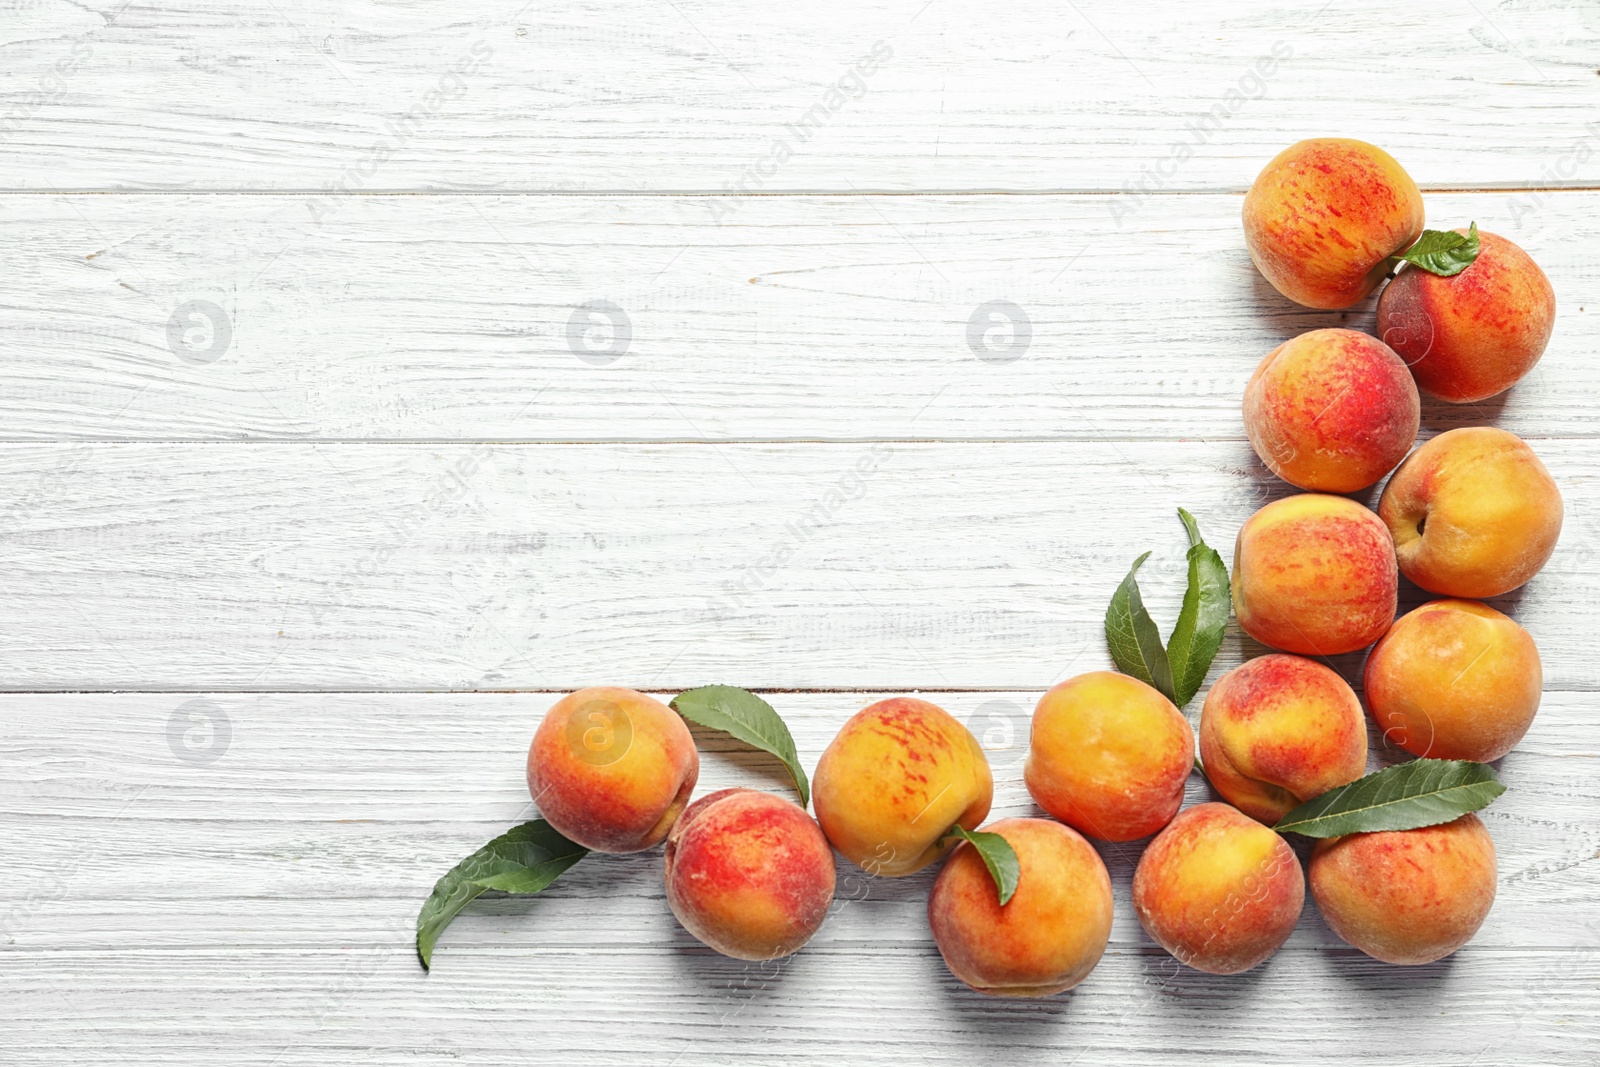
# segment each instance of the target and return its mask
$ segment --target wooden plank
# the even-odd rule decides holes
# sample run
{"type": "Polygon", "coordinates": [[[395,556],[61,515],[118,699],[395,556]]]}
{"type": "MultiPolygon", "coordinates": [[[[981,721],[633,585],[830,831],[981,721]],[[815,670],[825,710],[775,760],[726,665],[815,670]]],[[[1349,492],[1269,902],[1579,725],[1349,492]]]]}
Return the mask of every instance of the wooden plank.
{"type": "MultiPolygon", "coordinates": [[[[522,771],[528,742],[554,694],[237,694],[12,694],[0,699],[0,755],[11,858],[0,887],[8,935],[19,948],[89,950],[147,911],[146,947],[315,945],[333,919],[349,944],[380,946],[392,939],[396,909],[411,917],[440,873],[502,829],[533,816],[522,771]],[[63,753],[59,733],[66,721],[89,742],[63,753]],[[172,903],[210,899],[205,914],[174,913],[172,903]]],[[[1573,910],[1600,906],[1600,785],[1600,693],[1549,693],[1530,733],[1498,766],[1509,792],[1484,813],[1499,849],[1502,899],[1479,940],[1489,946],[1552,949],[1570,943],[1561,925],[1573,910]]],[[[659,853],[588,860],[537,903],[543,947],[577,948],[592,940],[615,951],[637,943],[628,925],[660,908],[659,853]],[[582,921],[600,895],[626,919],[594,933],[582,921]]],[[[1035,691],[923,693],[971,727],[985,747],[997,782],[993,817],[1038,814],[1021,781],[1035,691]]],[[[852,945],[882,918],[880,937],[897,942],[925,940],[918,914],[929,879],[857,879],[843,890],[875,918],[831,923],[829,940],[852,945]]],[[[767,693],[789,725],[808,773],[843,721],[879,693],[767,693]]],[[[777,761],[714,733],[695,729],[703,755],[697,796],[737,784],[793,795],[777,761]]],[[[1141,844],[1099,844],[1119,894],[1118,945],[1145,944],[1125,898],[1141,844]]],[[[502,927],[487,921],[451,943],[508,947],[502,927]]],[[[1335,944],[1318,924],[1304,924],[1292,944],[1308,948],[1335,944]]],[[[1407,758],[1373,731],[1371,766],[1407,758]]],[[[509,901],[486,909],[501,918],[536,906],[509,901]]],[[[1190,782],[1189,803],[1209,798],[1197,775],[1190,782]]]]}
{"type": "MultiPolygon", "coordinates": [[[[10,499],[0,683],[5,689],[564,689],[599,683],[680,689],[716,681],[766,688],[1042,688],[1069,674],[1106,664],[1103,607],[1135,554],[1160,549],[1141,575],[1154,615],[1169,627],[1182,589],[1184,540],[1173,508],[1188,506],[1225,556],[1243,519],[1284,490],[1239,442],[1151,442],[742,445],[11,445],[0,447],[0,488],[10,499]]],[[[1593,689],[1589,606],[1600,593],[1595,531],[1600,520],[1600,447],[1584,441],[1538,441],[1538,450],[1565,492],[1566,538],[1547,569],[1525,588],[1495,602],[1518,616],[1540,643],[1551,688],[1593,689]]],[[[1217,661],[1219,670],[1260,649],[1233,631],[1217,661]]],[[[1359,654],[1335,662],[1353,677],[1359,654]]]]}
{"type": "MultiPolygon", "coordinates": [[[[0,438],[617,440],[1241,438],[1240,394],[1253,366],[1284,338],[1317,326],[1373,327],[1372,303],[1349,314],[1301,310],[1277,295],[1255,272],[1242,245],[1237,195],[1154,198],[1119,226],[1110,197],[755,197],[719,226],[693,197],[364,197],[317,223],[300,197],[0,197],[0,250],[13,268],[0,277],[0,438]]],[[[1503,193],[1431,195],[1429,220],[1438,227],[1474,221],[1523,243],[1550,274],[1559,300],[1552,348],[1528,378],[1503,397],[1476,405],[1426,404],[1425,432],[1490,421],[1531,437],[1594,435],[1590,398],[1600,389],[1596,246],[1600,241],[1600,192],[1549,194],[1528,214],[1503,193]]]]}
{"type": "Polygon", "coordinates": [[[1242,189],[1265,161],[1288,143],[1319,132],[1358,136],[1386,145],[1427,185],[1595,184],[1600,175],[1593,107],[1600,26],[1584,3],[1357,2],[1330,8],[1261,0],[1172,4],[1154,0],[1025,1],[1000,7],[952,0],[875,0],[760,9],[719,0],[665,4],[583,1],[552,9],[505,0],[457,13],[417,0],[380,4],[194,0],[162,6],[30,0],[14,6],[0,32],[9,70],[0,127],[8,151],[7,189],[348,189],[699,190],[1242,189]]]}
{"type": "MultiPolygon", "coordinates": [[[[946,975],[927,934],[924,905],[933,872],[899,880],[869,879],[842,863],[836,909],[811,946],[783,965],[746,965],[710,954],[679,929],[661,900],[658,853],[587,859],[537,900],[479,901],[450,927],[430,976],[422,975],[408,946],[415,909],[438,873],[503,826],[529,816],[520,758],[534,724],[553,698],[543,694],[352,694],[247,696],[207,693],[14,695],[0,698],[0,794],[9,860],[0,871],[0,988],[8,1006],[8,1062],[55,1063],[93,1047],[121,1062],[200,1058],[248,1064],[304,1063],[358,1048],[363,1062],[399,1062],[405,1054],[505,1063],[529,1018],[538,1019],[538,1063],[557,1053],[574,1062],[732,1062],[778,1034],[782,1061],[812,1062],[867,1047],[883,1062],[935,1061],[998,1048],[1020,1056],[1081,1054],[1083,1062],[1158,1062],[1181,1046],[1187,1059],[1231,1064],[1277,1062],[1254,1040],[1289,1018],[1322,1063],[1361,1063],[1425,1025],[1430,1040],[1407,1063],[1565,1062],[1600,1039],[1600,924],[1591,920],[1600,895],[1599,695],[1551,693],[1526,741],[1500,764],[1509,792],[1484,813],[1500,853],[1500,896],[1480,936],[1448,962],[1412,970],[1379,965],[1340,944],[1310,906],[1287,947],[1260,971],[1225,980],[1180,968],[1141,933],[1127,894],[1140,843],[1102,846],[1117,897],[1111,950],[1091,979],[1074,994],[1022,1005],[980,999],[946,975]],[[171,741],[168,723],[193,713],[227,716],[229,742],[218,751],[171,741]]],[[[997,773],[996,815],[1033,814],[1016,765],[1026,738],[1011,729],[1038,692],[925,693],[979,730],[997,773]]],[[[876,693],[771,693],[809,767],[843,719],[876,693]]],[[[772,760],[702,732],[702,794],[734,783],[783,791],[772,760]]],[[[1189,801],[1206,796],[1196,776],[1189,801]]]]}
{"type": "Polygon", "coordinates": [[[1600,964],[1592,948],[1565,953],[1494,949],[1418,969],[1394,968],[1349,952],[1309,955],[1286,951],[1248,977],[1221,978],[1180,970],[1160,951],[1109,953],[1090,980],[1073,992],[1046,1000],[998,1002],[967,990],[946,974],[931,945],[843,959],[805,952],[772,975],[686,945],[667,950],[459,953],[450,966],[423,977],[410,950],[253,953],[244,957],[185,951],[140,953],[114,948],[87,957],[12,955],[0,982],[9,1006],[8,1058],[20,1065],[87,1062],[110,1053],[119,1064],[226,1063],[250,1067],[326,1064],[333,1057],[373,1064],[700,1064],[862,1062],[912,1065],[1005,1056],[1031,1061],[1159,1067],[1175,1061],[1261,1067],[1283,1063],[1282,1043],[1294,1042],[1319,1064],[1379,1063],[1399,1055],[1418,1067],[1446,1067],[1474,1062],[1577,1065],[1588,1064],[1600,1031],[1594,1005],[1600,986],[1600,964]]]}

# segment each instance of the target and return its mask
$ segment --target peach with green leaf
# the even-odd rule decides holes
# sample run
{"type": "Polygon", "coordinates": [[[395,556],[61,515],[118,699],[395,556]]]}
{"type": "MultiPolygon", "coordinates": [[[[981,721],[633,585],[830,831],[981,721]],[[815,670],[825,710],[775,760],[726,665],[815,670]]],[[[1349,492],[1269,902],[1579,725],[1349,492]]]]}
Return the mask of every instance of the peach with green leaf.
{"type": "Polygon", "coordinates": [[[1201,714],[1199,737],[1200,758],[1206,775],[1217,794],[1252,818],[1271,824],[1306,800],[1363,777],[1369,748],[1365,714],[1351,687],[1336,673],[1319,662],[1298,656],[1273,654],[1252,659],[1221,676],[1208,692],[1201,714]]]}
{"type": "Polygon", "coordinates": [[[1421,192],[1395,158],[1371,144],[1347,138],[1314,138],[1292,145],[1269,162],[1254,181],[1243,202],[1243,225],[1250,256],[1262,274],[1279,292],[1296,303],[1318,309],[1340,309],[1354,306],[1379,286],[1389,269],[1389,259],[1410,247],[1423,232],[1424,212],[1421,192]]]}
{"type": "Polygon", "coordinates": [[[993,797],[993,777],[983,750],[965,726],[937,705],[913,697],[880,700],[849,718],[821,756],[814,775],[813,798],[818,821],[833,846],[849,860],[874,875],[901,876],[915,872],[948,852],[956,843],[947,833],[954,824],[973,829],[987,816],[993,797]]]}
{"type": "Polygon", "coordinates": [[[986,825],[981,831],[1001,835],[1015,853],[1018,867],[1014,894],[1002,905],[998,886],[974,843],[962,842],[939,873],[928,901],[928,920],[939,952],[951,974],[978,992],[1007,997],[1041,997],[1064,991],[1082,982],[1098,963],[1108,942],[1112,921],[1112,890],[1106,866],[1092,846],[1074,830],[1051,820],[1015,817],[986,825]]]}
{"type": "Polygon", "coordinates": [[[1547,347],[1555,320],[1555,293],[1547,277],[1529,255],[1515,243],[1491,233],[1478,233],[1474,227],[1454,232],[1477,242],[1477,255],[1465,269],[1447,276],[1408,265],[1386,286],[1378,302],[1376,332],[1404,359],[1421,390],[1448,402],[1462,404],[1485,400],[1510,388],[1533,368],[1547,347]]]}

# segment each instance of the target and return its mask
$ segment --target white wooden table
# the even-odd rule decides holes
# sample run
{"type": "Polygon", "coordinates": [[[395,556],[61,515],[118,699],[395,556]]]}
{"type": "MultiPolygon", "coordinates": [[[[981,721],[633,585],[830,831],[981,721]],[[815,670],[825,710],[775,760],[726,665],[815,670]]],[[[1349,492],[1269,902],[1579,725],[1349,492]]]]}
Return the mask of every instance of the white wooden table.
{"type": "MultiPolygon", "coordinates": [[[[1136,1064],[1593,1064],[1600,1060],[1600,556],[1600,368],[1600,4],[1593,0],[1163,0],[858,0],[791,5],[674,0],[443,4],[412,0],[10,0],[0,11],[0,559],[0,1062],[20,1064],[1136,1064]],[[842,868],[837,911],[807,950],[779,965],[716,957],[676,927],[661,896],[658,853],[586,860],[541,898],[477,902],[455,922],[425,976],[410,945],[417,905],[453,861],[531,812],[521,766],[533,727],[556,693],[601,682],[665,693],[718,681],[762,690],[788,719],[809,766],[846,716],[878,695],[919,691],[974,724],[997,769],[996,815],[1033,813],[1019,776],[1031,703],[1055,680],[1108,664],[1100,617],[1133,555],[1156,549],[1143,584],[1165,628],[1180,598],[1183,504],[1226,555],[1242,519],[1282,492],[1244,443],[1237,407],[1247,372],[1280,339],[1319,325],[1371,326],[1371,307],[1326,314],[1289,306],[1252,271],[1237,223],[1241,192],[1270,155],[1303,136],[1356,135],[1392,150],[1427,191],[1430,226],[1478,224],[1524,245],[1552,277],[1561,309],[1550,352],[1511,394],[1471,409],[1424,404],[1424,433],[1494,421],[1531,439],[1563,488],[1569,513],[1558,555],[1529,587],[1500,600],[1539,640],[1550,690],[1531,733],[1499,767],[1510,791],[1484,814],[1500,852],[1499,902],[1477,939],[1450,960],[1416,969],[1381,966],[1337,941],[1310,906],[1285,950],[1249,975],[1220,979],[1181,968],[1143,936],[1127,899],[1137,846],[1101,846],[1118,894],[1111,949],[1078,991],[1033,1003],[987,1000],[947,975],[925,929],[930,873],[890,882],[842,868]]],[[[701,787],[784,784],[773,762],[706,735],[701,787]]],[[[1214,672],[1261,650],[1231,632],[1214,672]]]]}

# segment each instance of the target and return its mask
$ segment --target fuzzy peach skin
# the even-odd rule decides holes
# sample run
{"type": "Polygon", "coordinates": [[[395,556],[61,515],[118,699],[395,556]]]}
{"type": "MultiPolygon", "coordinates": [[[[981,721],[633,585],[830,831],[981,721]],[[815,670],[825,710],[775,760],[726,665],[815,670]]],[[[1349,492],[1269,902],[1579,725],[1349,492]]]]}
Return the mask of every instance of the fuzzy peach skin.
{"type": "Polygon", "coordinates": [[[994,881],[973,846],[962,842],[941,870],[928,901],[928,918],[938,950],[954,977],[981,993],[1014,997],[1043,997],[1069,989],[1085,979],[1100,960],[1108,941],[1112,920],[1112,893],[1108,872],[1099,855],[1078,832],[1051,820],[1013,817],[982,828],[1001,835],[1017,854],[1020,874],[1016,892],[1002,908],[994,881]]]}
{"type": "Polygon", "coordinates": [[[569,694],[551,707],[534,735],[527,758],[528,788],[543,817],[560,833],[584,847],[600,852],[621,853],[643,850],[663,840],[686,805],[697,779],[699,764],[694,740],[682,718],[666,705],[642,693],[619,687],[591,687],[569,694]]]}
{"type": "Polygon", "coordinates": [[[1280,499],[1258,510],[1240,529],[1235,546],[1232,586],[1235,614],[1242,628],[1253,638],[1276,649],[1308,655],[1331,655],[1363,649],[1383,634],[1393,620],[1397,606],[1398,580],[1394,544],[1379,517],[1355,501],[1339,496],[1307,493],[1280,499]]]}
{"type": "Polygon", "coordinates": [[[1519,246],[1494,234],[1480,232],[1480,253],[1471,265],[1457,275],[1442,277],[1408,265],[1384,288],[1377,307],[1377,332],[1410,367],[1419,387],[1430,394],[1451,403],[1477,402],[1509,389],[1537,363],[1549,340],[1555,320],[1555,295],[1546,275],[1519,246]]]}
{"type": "Polygon", "coordinates": [[[1365,715],[1352,689],[1337,673],[1320,663],[1297,656],[1274,654],[1254,658],[1224,674],[1211,688],[1202,707],[1199,735],[1201,760],[1206,775],[1216,792],[1250,817],[1272,824],[1304,801],[1364,776],[1368,746],[1365,715]]]}
{"type": "Polygon", "coordinates": [[[1476,815],[1468,814],[1448,823],[1418,829],[1354,834],[1318,842],[1309,863],[1309,880],[1314,900],[1331,929],[1347,943],[1382,962],[1407,965],[1428,964],[1457,950],[1475,934],[1490,911],[1496,892],[1497,869],[1495,849],[1488,832],[1476,815]]]}
{"type": "Polygon", "coordinates": [[[1377,512],[1391,532],[1401,573],[1423,589],[1446,596],[1479,599],[1501,595],[1525,584],[1545,565],[1555,548],[1564,518],[1560,490],[1532,449],[1516,435],[1496,428],[1471,426],[1442,433],[1415,450],[1390,479],[1380,499],[1377,512]]]}
{"type": "Polygon", "coordinates": [[[954,823],[974,829],[989,812],[993,794],[992,772],[978,742],[961,723],[933,703],[913,698],[891,698],[868,706],[847,721],[822,755],[813,778],[813,805],[823,830],[838,852],[871,874],[895,877],[914,873],[950,850],[956,841],[944,837],[954,823]]]}
{"type": "Polygon", "coordinates": [[[1154,940],[1183,963],[1207,973],[1229,975],[1253,968],[1274,954],[1288,938],[1303,911],[1305,892],[1304,876],[1294,852],[1280,835],[1226,804],[1208,802],[1182,812],[1145,850],[1134,873],[1133,902],[1142,925],[1154,940]]]}
{"type": "Polygon", "coordinates": [[[1382,342],[1359,331],[1329,328],[1310,331],[1282,343],[1261,361],[1246,386],[1243,403],[1244,427],[1257,454],[1275,475],[1301,488],[1336,493],[1354,492],[1376,483],[1405,457],[1415,442],[1420,421],[1420,401],[1414,381],[1402,360],[1382,342]]]}
{"type": "Polygon", "coordinates": [[[742,788],[729,788],[707,795],[690,805],[669,833],[664,852],[664,880],[669,906],[684,928],[701,942],[727,956],[748,960],[768,960],[792,954],[807,942],[822,924],[832,903],[836,876],[833,853],[818,824],[795,803],[768,793],[742,788]]]}
{"type": "Polygon", "coordinates": [[[1034,712],[1024,778],[1030,794],[1045,811],[1090,837],[1119,842],[1147,836],[1167,824],[1178,811],[1195,755],[1194,733],[1180,711],[1158,690],[1126,674],[1102,671],[1083,674],[1059,684],[1043,695],[1034,712]]]}
{"type": "Polygon", "coordinates": [[[1507,754],[1525,735],[1540,705],[1543,666],[1533,638],[1511,618],[1480,602],[1454,599],[1430,602],[1401,617],[1373,649],[1365,665],[1364,690],[1369,712],[1387,740],[1421,757],[1487,762],[1507,754]]]}
{"type": "Polygon", "coordinates": [[[1243,201],[1243,221],[1248,251],[1259,270],[1278,291],[1294,302],[1317,309],[1350,308],[1373,291],[1388,272],[1387,258],[1414,244],[1424,228],[1423,197],[1412,179],[1390,155],[1373,145],[1352,139],[1318,138],[1299,142],[1280,153],[1260,172],[1243,201]]]}

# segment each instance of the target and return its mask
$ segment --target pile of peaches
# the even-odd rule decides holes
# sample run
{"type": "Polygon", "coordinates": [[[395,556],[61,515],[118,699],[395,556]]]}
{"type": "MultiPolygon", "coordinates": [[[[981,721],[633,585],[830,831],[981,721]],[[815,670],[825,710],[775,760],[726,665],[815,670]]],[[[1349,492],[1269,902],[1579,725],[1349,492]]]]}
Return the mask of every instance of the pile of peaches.
{"type": "MultiPolygon", "coordinates": [[[[1134,907],[1149,936],[1184,963],[1209,973],[1234,974],[1262,963],[1282,946],[1303,912],[1307,874],[1274,823],[1303,802],[1362,778],[1368,758],[1367,712],[1391,743],[1420,756],[1483,762],[1503,757],[1529,729],[1543,686],[1535,642],[1514,620],[1480,602],[1526,583],[1550,557],[1562,523],[1561,495],[1526,443],[1497,428],[1452,429],[1417,448],[1421,389],[1448,402],[1470,404],[1510,388],[1540,357],[1551,331],[1555,300],[1544,274],[1519,247],[1472,227],[1477,256],[1449,273],[1403,265],[1377,302],[1378,337],[1347,329],[1316,329],[1283,343],[1260,363],[1244,392],[1244,426],[1263,463],[1302,492],[1263,506],[1239,531],[1231,579],[1234,610],[1244,632],[1274,650],[1221,675],[1205,696],[1197,735],[1173,700],[1129,674],[1097,671],[1061,682],[1042,697],[1033,716],[1024,782],[1046,818],[1011,818],[980,827],[992,804],[993,776],[979,743],[959,721],[932,703],[904,696],[871,704],[846,721],[814,771],[814,820],[801,805],[757,789],[725,789],[689,803],[699,770],[696,746],[682,716],[653,698],[625,688],[582,689],[553,705],[528,751],[528,784],[543,816],[557,832],[589,850],[630,853],[664,842],[666,900],[684,928],[709,947],[736,958],[769,960],[797,951],[820,927],[834,898],[834,851],[875,876],[902,877],[944,859],[927,904],[931,931],[949,971],[979,992],[1015,996],[1051,995],[1080,983],[1101,959],[1113,921],[1108,869],[1085,837],[1120,843],[1151,836],[1132,881],[1134,907]],[[954,829],[1000,835],[1016,858],[1015,882],[1007,900],[989,855],[954,829]],[[1315,659],[1367,649],[1364,706],[1339,673],[1315,659]],[[1197,751],[1217,801],[1179,811],[1197,751]],[[1442,598],[1396,618],[1399,574],[1442,598]],[[1393,469],[1375,513],[1347,495],[1369,488],[1393,469]]],[[[1369,296],[1424,233],[1419,189],[1389,155],[1360,141],[1315,139],[1291,147],[1268,164],[1243,202],[1247,246],[1262,274],[1288,298],[1315,309],[1349,308],[1369,296]]],[[[1398,964],[1424,964],[1456,950],[1478,930],[1496,895],[1495,849],[1480,819],[1468,813],[1443,824],[1322,839],[1309,854],[1310,891],[1334,933],[1374,958],[1398,964]]]]}

